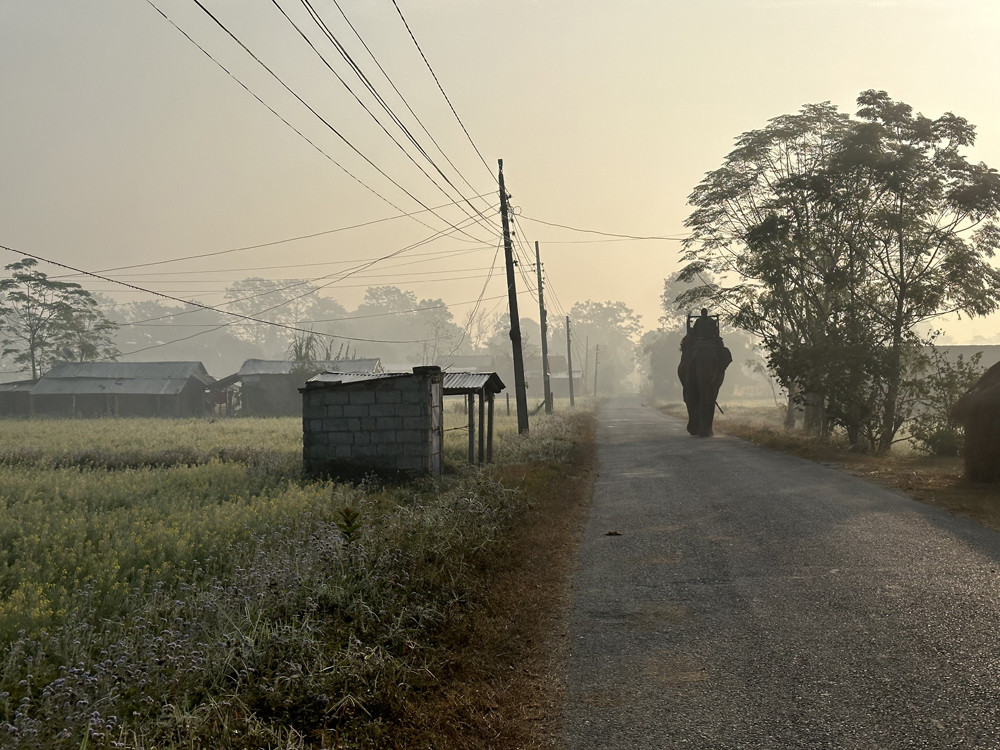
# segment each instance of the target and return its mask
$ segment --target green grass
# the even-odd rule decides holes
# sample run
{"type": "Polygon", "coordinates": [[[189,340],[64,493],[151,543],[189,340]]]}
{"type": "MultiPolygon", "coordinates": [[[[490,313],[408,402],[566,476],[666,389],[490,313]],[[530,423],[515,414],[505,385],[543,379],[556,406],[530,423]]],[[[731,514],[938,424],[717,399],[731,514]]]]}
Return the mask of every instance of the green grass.
{"type": "MultiPolygon", "coordinates": [[[[470,616],[489,591],[489,574],[530,497],[503,484],[496,473],[467,466],[467,433],[459,429],[446,432],[447,477],[396,487],[309,481],[300,476],[301,428],[297,419],[219,421],[119,420],[19,421],[0,441],[0,748],[123,747],[130,748],[384,746],[415,699],[448,679],[456,645],[468,640],[470,616]]],[[[496,464],[558,463],[571,453],[578,425],[571,416],[534,417],[530,434],[518,437],[513,420],[498,414],[496,464]]],[[[466,416],[449,413],[445,427],[462,427],[466,416]]]]}

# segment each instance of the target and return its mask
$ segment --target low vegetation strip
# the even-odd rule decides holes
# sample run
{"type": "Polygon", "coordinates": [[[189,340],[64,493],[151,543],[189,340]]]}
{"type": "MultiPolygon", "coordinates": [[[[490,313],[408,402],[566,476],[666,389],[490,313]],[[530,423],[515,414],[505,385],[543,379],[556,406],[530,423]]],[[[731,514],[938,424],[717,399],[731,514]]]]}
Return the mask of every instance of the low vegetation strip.
{"type": "MultiPolygon", "coordinates": [[[[36,460],[0,464],[0,747],[244,748],[460,746],[446,714],[469,704],[454,698],[456,681],[481,678],[493,658],[474,656],[490,615],[492,586],[515,565],[517,532],[536,504],[538,492],[566,482],[587,416],[577,413],[537,420],[526,438],[501,428],[497,437],[496,467],[485,471],[465,466],[461,432],[446,449],[451,471],[443,478],[396,486],[307,481],[297,471],[299,420],[264,420],[266,436],[234,431],[232,423],[179,425],[198,433],[185,447],[210,454],[206,461],[158,460],[186,442],[173,433],[179,423],[138,420],[91,423],[96,430],[136,430],[132,448],[120,434],[104,444],[75,423],[27,424],[22,450],[41,452],[36,460]],[[73,465],[71,455],[105,456],[73,465]],[[434,722],[423,717],[429,705],[440,713],[434,722]],[[46,451],[46,430],[55,447],[46,451]],[[78,429],[81,442],[66,437],[78,429]]],[[[509,669],[509,644],[498,646],[493,640],[509,669]]],[[[0,441],[3,456],[16,449],[0,441]]]]}

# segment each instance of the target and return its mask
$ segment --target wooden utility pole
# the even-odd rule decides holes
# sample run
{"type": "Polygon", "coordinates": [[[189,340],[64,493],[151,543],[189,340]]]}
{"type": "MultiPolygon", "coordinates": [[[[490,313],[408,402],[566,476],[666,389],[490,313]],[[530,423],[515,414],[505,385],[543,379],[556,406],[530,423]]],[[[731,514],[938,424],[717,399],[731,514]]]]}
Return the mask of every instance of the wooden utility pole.
{"type": "Polygon", "coordinates": [[[596,400],[598,393],[598,376],[599,354],[599,343],[595,347],[595,353],[594,376],[594,397],[596,400]]]}
{"type": "Polygon", "coordinates": [[[544,401],[546,414],[551,414],[553,410],[553,402],[550,379],[547,343],[547,313],[544,305],[542,267],[540,260],[539,242],[535,241],[537,282],[540,317],[541,341],[544,401]]]}
{"type": "Polygon", "coordinates": [[[573,378],[572,355],[571,338],[570,327],[570,318],[566,315],[566,333],[567,353],[568,383],[570,406],[575,406],[574,395],[574,385],[573,378]]]}
{"type": "Polygon", "coordinates": [[[520,329],[515,281],[513,250],[508,217],[508,197],[505,188],[502,168],[503,164],[502,159],[498,161],[499,171],[499,194],[508,287],[508,298],[514,374],[514,383],[518,428],[519,434],[528,432],[529,429],[521,334],[520,329]]]}

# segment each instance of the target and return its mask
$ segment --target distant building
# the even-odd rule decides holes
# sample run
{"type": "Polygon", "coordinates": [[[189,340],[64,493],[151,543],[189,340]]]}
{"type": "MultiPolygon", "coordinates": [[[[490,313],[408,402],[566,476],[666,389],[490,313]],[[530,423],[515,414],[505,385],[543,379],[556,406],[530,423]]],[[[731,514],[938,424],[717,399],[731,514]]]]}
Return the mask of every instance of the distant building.
{"type": "Polygon", "coordinates": [[[299,391],[310,378],[322,372],[348,372],[377,373],[384,371],[378,358],[349,360],[319,361],[305,366],[301,363],[282,360],[247,359],[238,372],[217,381],[213,387],[214,401],[232,415],[271,417],[276,416],[300,416],[302,403],[299,391]]]}
{"type": "Polygon", "coordinates": [[[205,391],[214,381],[200,362],[85,362],[56,365],[29,388],[29,409],[31,414],[42,415],[81,417],[122,416],[163,417],[189,417],[205,415],[208,404],[205,391]]]}
{"type": "Polygon", "coordinates": [[[31,412],[30,392],[37,380],[22,380],[0,383],[0,417],[16,417],[29,416],[31,412]]]}

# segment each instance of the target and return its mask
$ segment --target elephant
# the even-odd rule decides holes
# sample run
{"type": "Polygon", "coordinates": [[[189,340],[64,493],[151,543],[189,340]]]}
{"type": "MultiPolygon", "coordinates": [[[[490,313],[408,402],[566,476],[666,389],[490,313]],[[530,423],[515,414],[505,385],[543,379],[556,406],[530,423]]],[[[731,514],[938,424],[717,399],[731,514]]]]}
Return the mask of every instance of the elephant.
{"type": "Polygon", "coordinates": [[[683,388],[683,396],[689,416],[687,430],[691,435],[705,437],[712,436],[714,415],[719,390],[723,382],[726,368],[733,361],[730,351],[719,343],[719,339],[684,337],[680,362],[678,366],[678,375],[683,388]]]}
{"type": "Polygon", "coordinates": [[[963,451],[966,477],[972,481],[994,483],[1000,481],[1000,362],[988,369],[974,386],[955,403],[950,414],[953,421],[965,428],[965,436],[963,451]]]}

